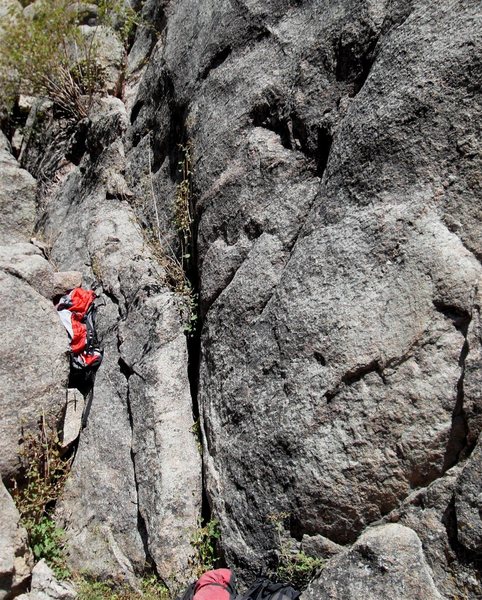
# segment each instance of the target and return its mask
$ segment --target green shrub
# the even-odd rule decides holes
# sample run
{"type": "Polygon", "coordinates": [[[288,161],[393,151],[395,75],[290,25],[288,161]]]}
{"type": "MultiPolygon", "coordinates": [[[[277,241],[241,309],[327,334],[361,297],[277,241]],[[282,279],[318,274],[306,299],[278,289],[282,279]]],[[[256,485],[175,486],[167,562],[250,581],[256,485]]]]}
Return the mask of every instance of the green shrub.
{"type": "Polygon", "coordinates": [[[54,522],[51,516],[55,503],[62,491],[65,482],[70,470],[71,460],[62,458],[60,445],[55,428],[49,426],[42,417],[38,434],[30,433],[24,439],[20,458],[22,463],[23,471],[21,476],[11,482],[11,493],[21,517],[21,521],[27,531],[29,538],[29,543],[37,560],[44,558],[59,578],[66,578],[69,573],[63,557],[63,532],[54,522]]]}
{"type": "Polygon", "coordinates": [[[292,584],[294,587],[303,590],[310,583],[324,566],[324,562],[322,559],[310,556],[298,548],[298,544],[293,544],[291,539],[285,537],[284,530],[283,521],[289,518],[289,514],[284,512],[272,514],[268,516],[268,521],[273,525],[278,546],[277,551],[277,558],[278,562],[277,567],[273,575],[277,580],[292,584]]]}
{"type": "Polygon", "coordinates": [[[206,571],[213,569],[219,558],[216,551],[217,543],[221,535],[218,519],[212,519],[204,524],[202,520],[199,521],[198,527],[193,533],[191,539],[191,545],[195,553],[191,561],[191,571],[192,577],[197,579],[206,571]]]}
{"type": "MultiPolygon", "coordinates": [[[[1,23],[0,44],[0,104],[10,107],[18,94],[48,96],[64,114],[77,120],[87,116],[92,103],[93,95],[103,89],[104,73],[97,60],[97,47],[95,34],[87,41],[78,25],[82,6],[73,0],[44,0],[36,3],[33,17],[25,16],[22,11],[12,10],[1,23]]],[[[114,28],[125,44],[138,23],[135,11],[123,2],[115,0],[97,0],[99,23],[114,28]]]]}
{"type": "Polygon", "coordinates": [[[19,93],[48,96],[53,99],[57,105],[69,115],[81,118],[87,115],[87,107],[83,95],[86,91],[93,92],[89,73],[79,81],[72,71],[75,61],[73,57],[73,50],[82,44],[82,37],[76,23],[76,12],[70,9],[71,0],[50,0],[38,4],[33,18],[28,17],[19,11],[12,11],[2,24],[2,33],[0,37],[0,69],[1,101],[8,106],[19,93]]]}

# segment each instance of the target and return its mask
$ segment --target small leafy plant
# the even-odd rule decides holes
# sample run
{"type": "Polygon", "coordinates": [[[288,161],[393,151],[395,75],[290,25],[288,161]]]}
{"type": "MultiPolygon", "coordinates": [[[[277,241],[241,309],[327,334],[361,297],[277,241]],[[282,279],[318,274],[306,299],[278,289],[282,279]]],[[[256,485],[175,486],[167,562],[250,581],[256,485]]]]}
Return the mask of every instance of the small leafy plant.
{"type": "Polygon", "coordinates": [[[268,516],[268,521],[273,525],[278,543],[278,548],[277,552],[278,562],[274,575],[278,580],[292,584],[295,588],[304,589],[323,567],[324,561],[318,558],[310,556],[291,543],[284,535],[283,521],[289,518],[289,514],[284,512],[272,514],[268,516]]]}
{"type": "Polygon", "coordinates": [[[216,550],[217,543],[221,535],[218,519],[212,519],[205,523],[200,519],[198,528],[193,533],[191,539],[191,545],[194,551],[194,556],[191,561],[192,576],[197,579],[206,571],[214,568],[218,558],[216,550]]]}
{"type": "Polygon", "coordinates": [[[22,523],[26,529],[29,537],[29,541],[36,559],[44,558],[59,578],[66,578],[69,573],[63,557],[63,532],[54,522],[51,514],[56,501],[60,495],[70,470],[71,460],[63,458],[56,430],[47,424],[45,418],[41,418],[38,434],[28,433],[25,437],[21,453],[21,459],[24,475],[12,481],[11,490],[12,495],[20,514],[22,523]]]}
{"type": "Polygon", "coordinates": [[[64,531],[56,525],[54,521],[48,516],[44,516],[38,521],[25,522],[28,531],[30,544],[36,561],[44,558],[59,579],[64,579],[70,577],[70,572],[65,563],[65,559],[63,553],[64,531]]]}

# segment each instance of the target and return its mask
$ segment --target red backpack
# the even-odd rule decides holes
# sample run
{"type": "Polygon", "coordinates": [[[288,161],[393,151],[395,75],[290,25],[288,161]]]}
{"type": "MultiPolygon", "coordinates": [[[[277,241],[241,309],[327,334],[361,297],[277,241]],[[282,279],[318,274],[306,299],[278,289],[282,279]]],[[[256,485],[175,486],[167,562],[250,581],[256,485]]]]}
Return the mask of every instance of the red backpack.
{"type": "Polygon", "coordinates": [[[99,347],[95,330],[95,303],[96,295],[93,291],[80,288],[75,288],[61,298],[56,306],[59,318],[67,330],[70,339],[71,353],[71,365],[73,369],[81,370],[98,368],[102,360],[102,351],[99,347]]]}
{"type": "Polygon", "coordinates": [[[234,575],[230,569],[222,568],[208,571],[201,576],[196,583],[192,584],[186,591],[180,600],[235,600],[236,596],[235,581],[234,575]]]}

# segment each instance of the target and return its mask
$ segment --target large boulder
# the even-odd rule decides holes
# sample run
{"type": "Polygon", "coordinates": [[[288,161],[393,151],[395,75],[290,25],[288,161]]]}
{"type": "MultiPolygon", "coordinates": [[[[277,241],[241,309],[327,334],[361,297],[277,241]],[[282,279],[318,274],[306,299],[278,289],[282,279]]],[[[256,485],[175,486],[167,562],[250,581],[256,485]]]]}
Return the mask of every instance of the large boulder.
{"type": "Polygon", "coordinates": [[[5,217],[0,228],[0,305],[4,317],[0,325],[2,344],[0,352],[0,405],[3,415],[0,430],[0,472],[4,478],[17,473],[19,465],[19,445],[23,436],[28,430],[37,432],[39,418],[44,417],[53,424],[57,424],[65,402],[65,393],[69,371],[68,348],[68,338],[50,299],[54,288],[55,272],[38,247],[28,242],[33,230],[36,214],[35,194],[36,182],[28,172],[20,168],[17,162],[10,153],[5,137],[0,132],[0,161],[2,165],[2,178],[0,184],[0,203],[5,217]]]}
{"type": "Polygon", "coordinates": [[[414,531],[402,525],[390,524],[368,529],[357,541],[350,550],[343,552],[327,563],[319,579],[312,583],[301,598],[321,600],[379,600],[383,598],[389,598],[393,600],[421,599],[426,600],[443,600],[442,596],[434,585],[431,571],[425,560],[421,542],[414,531]]]}
{"type": "Polygon", "coordinates": [[[36,188],[36,181],[27,171],[21,168],[11,153],[9,143],[4,135],[0,130],[0,170],[2,174],[0,189],[0,208],[2,215],[0,227],[0,244],[5,244],[11,241],[28,241],[33,231],[36,215],[36,204],[35,200],[36,188]]]}

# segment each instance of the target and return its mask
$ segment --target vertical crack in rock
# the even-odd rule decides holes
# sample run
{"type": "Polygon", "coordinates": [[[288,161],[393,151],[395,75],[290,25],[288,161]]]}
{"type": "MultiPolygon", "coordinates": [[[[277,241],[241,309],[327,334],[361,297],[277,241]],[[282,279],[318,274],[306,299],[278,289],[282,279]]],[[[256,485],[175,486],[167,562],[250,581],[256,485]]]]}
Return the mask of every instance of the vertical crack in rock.
{"type": "MultiPolygon", "coordinates": [[[[190,389],[194,424],[199,422],[199,436],[204,430],[200,423],[201,415],[198,396],[200,365],[201,359],[201,347],[202,315],[198,314],[197,326],[194,331],[186,335],[186,340],[188,356],[188,377],[190,389]]],[[[200,298],[200,291],[197,244],[197,221],[195,218],[192,225],[191,256],[192,254],[191,267],[186,273],[189,280],[196,298],[200,298]]],[[[201,516],[204,522],[209,522],[212,516],[211,509],[208,497],[204,469],[204,458],[201,451],[201,516]]]]}
{"type": "MultiPolygon", "coordinates": [[[[146,562],[150,568],[155,570],[155,562],[152,557],[149,550],[147,526],[140,510],[139,503],[139,488],[136,469],[135,455],[131,443],[131,450],[130,454],[132,462],[137,501],[137,527],[143,546],[146,558],[146,562]]],[[[119,356],[118,363],[120,371],[126,380],[126,385],[127,389],[126,394],[126,404],[132,436],[134,428],[133,421],[133,417],[130,398],[130,386],[129,379],[135,372],[133,368],[124,360],[120,354],[120,349],[121,343],[118,335],[118,348],[119,356]]]]}
{"type": "Polygon", "coordinates": [[[469,353],[468,329],[473,316],[455,307],[434,303],[436,310],[452,321],[455,328],[463,335],[464,339],[459,358],[460,375],[457,385],[456,403],[452,415],[452,424],[444,460],[443,471],[444,472],[453,467],[468,450],[467,446],[468,436],[468,427],[466,415],[464,407],[464,383],[466,359],[469,353]]]}

